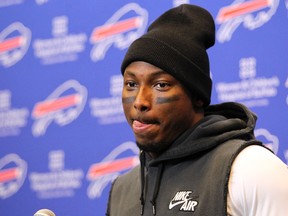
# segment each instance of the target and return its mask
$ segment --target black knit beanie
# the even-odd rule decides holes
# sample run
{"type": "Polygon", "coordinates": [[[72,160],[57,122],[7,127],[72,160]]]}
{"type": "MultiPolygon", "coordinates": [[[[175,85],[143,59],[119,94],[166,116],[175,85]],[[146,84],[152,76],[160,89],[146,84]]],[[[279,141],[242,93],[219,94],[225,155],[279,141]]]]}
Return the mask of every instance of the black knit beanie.
{"type": "Polygon", "coordinates": [[[208,106],[210,102],[212,86],[212,82],[210,77],[209,58],[205,50],[214,45],[215,41],[215,26],[213,18],[209,12],[198,6],[188,4],[184,4],[167,11],[154,21],[149,27],[147,33],[133,42],[130,46],[125,56],[121,66],[121,71],[124,75],[125,68],[131,63],[135,61],[144,61],[162,69],[173,76],[187,89],[194,95],[203,100],[204,106],[208,106]]]}

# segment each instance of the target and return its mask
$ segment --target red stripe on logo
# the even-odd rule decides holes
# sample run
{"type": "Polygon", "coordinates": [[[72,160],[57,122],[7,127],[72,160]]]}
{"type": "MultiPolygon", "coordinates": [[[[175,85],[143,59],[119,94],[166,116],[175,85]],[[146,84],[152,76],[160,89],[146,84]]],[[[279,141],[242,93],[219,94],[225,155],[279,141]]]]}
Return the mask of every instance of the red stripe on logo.
{"type": "Polygon", "coordinates": [[[77,104],[80,100],[80,96],[76,94],[77,95],[71,95],[62,97],[54,100],[50,100],[39,103],[36,104],[34,109],[33,112],[33,117],[38,118],[43,116],[49,113],[53,112],[70,107],[77,104]]]}
{"type": "Polygon", "coordinates": [[[127,31],[137,28],[141,25],[141,18],[134,17],[129,19],[123,20],[113,24],[110,24],[96,28],[93,32],[92,35],[92,42],[97,42],[112,35],[113,35],[127,31]]]}
{"type": "Polygon", "coordinates": [[[112,161],[99,163],[92,166],[89,171],[88,173],[89,177],[89,179],[94,179],[111,173],[118,172],[132,168],[138,164],[138,157],[136,156],[132,157],[129,157],[112,161]]]}
{"type": "Polygon", "coordinates": [[[220,23],[224,22],[228,20],[244,14],[251,13],[269,6],[270,5],[268,0],[254,0],[230,6],[221,9],[218,14],[217,19],[220,23]]]}
{"type": "Polygon", "coordinates": [[[9,169],[8,169],[0,171],[0,182],[2,183],[15,179],[19,176],[20,173],[18,168],[11,168],[9,169]]]}
{"type": "Polygon", "coordinates": [[[3,52],[5,52],[16,48],[22,45],[24,41],[24,38],[21,36],[17,36],[19,37],[15,37],[8,39],[7,39],[2,42],[0,42],[0,53],[3,52]]]}

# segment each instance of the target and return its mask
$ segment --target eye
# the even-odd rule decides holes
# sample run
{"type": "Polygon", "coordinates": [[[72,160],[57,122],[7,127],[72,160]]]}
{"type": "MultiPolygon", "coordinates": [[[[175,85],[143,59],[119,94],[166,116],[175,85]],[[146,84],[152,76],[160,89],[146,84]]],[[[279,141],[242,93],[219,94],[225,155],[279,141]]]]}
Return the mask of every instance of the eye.
{"type": "Polygon", "coordinates": [[[126,81],[125,82],[125,86],[129,89],[131,89],[137,87],[137,83],[134,81],[130,81],[132,80],[128,81],[130,80],[126,81]]]}
{"type": "Polygon", "coordinates": [[[159,90],[167,90],[171,85],[169,83],[165,82],[159,82],[155,84],[155,87],[159,90]]]}

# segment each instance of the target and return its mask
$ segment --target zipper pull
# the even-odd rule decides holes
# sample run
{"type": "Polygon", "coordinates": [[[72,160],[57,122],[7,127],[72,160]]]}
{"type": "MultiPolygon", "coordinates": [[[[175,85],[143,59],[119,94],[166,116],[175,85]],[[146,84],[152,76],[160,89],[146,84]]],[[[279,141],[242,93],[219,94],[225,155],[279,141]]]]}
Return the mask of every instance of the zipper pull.
{"type": "Polygon", "coordinates": [[[144,207],[142,203],[141,205],[141,209],[140,212],[142,216],[144,212],[144,207]]]}
{"type": "Polygon", "coordinates": [[[152,204],[152,209],[153,215],[156,215],[156,209],[155,204],[152,204]]]}

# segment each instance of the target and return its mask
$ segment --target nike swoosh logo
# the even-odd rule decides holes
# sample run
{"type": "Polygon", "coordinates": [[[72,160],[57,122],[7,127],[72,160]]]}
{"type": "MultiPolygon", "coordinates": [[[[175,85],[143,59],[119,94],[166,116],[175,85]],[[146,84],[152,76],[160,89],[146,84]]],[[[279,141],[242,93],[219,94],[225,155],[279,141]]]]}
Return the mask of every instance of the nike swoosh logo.
{"type": "Polygon", "coordinates": [[[190,198],[186,200],[177,201],[179,202],[172,203],[172,200],[169,205],[169,210],[170,210],[176,206],[184,203],[187,202],[187,201],[193,199],[191,198],[190,198]]]}

